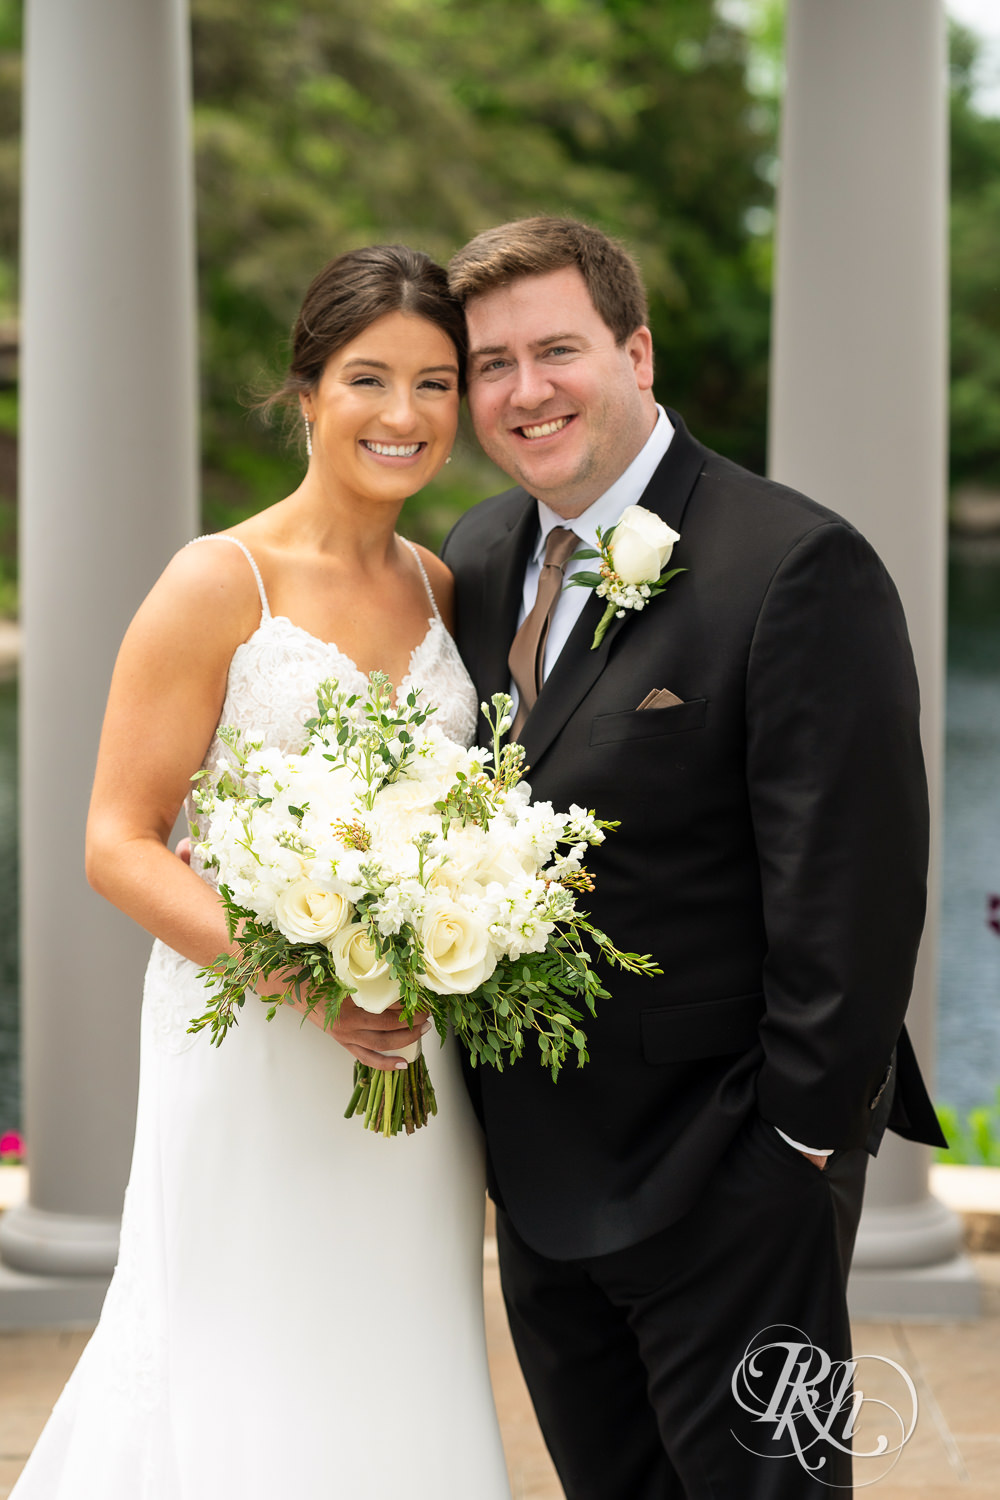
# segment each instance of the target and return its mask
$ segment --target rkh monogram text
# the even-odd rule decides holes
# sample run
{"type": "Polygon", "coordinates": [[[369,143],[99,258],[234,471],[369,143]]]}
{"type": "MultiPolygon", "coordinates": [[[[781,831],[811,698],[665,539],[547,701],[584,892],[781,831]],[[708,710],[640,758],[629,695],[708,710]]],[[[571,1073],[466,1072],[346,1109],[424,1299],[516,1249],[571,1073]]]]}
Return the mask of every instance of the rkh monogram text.
{"type": "Polygon", "coordinates": [[[829,1450],[852,1455],[855,1461],[873,1461],[864,1465],[865,1476],[856,1489],[877,1482],[895,1465],[917,1422],[918,1404],[915,1386],[905,1369],[891,1358],[871,1354],[836,1362],[796,1327],[773,1326],[756,1334],[733,1373],[731,1387],[737,1404],[752,1418],[752,1425],[770,1429],[763,1448],[752,1447],[734,1430],[736,1440],[760,1457],[793,1458],[817,1479],[835,1489],[839,1481],[824,1478],[829,1450]],[[873,1382],[879,1394],[866,1396],[858,1378],[863,1368],[870,1391],[873,1382]]]}

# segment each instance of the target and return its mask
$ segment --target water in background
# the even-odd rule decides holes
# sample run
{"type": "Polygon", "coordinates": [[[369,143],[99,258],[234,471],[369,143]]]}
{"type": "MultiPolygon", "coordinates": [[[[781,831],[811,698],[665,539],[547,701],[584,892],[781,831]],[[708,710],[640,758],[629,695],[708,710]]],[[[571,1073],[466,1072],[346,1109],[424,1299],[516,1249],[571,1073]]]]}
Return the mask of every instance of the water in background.
{"type": "MultiPolygon", "coordinates": [[[[949,630],[945,820],[936,1097],[964,1111],[993,1099],[1000,1081],[1000,937],[986,926],[986,896],[1000,890],[1000,542],[999,538],[954,546],[949,569],[949,630]]],[[[17,1008],[17,683],[0,681],[0,1131],[20,1125],[17,1008]]]]}
{"type": "Polygon", "coordinates": [[[945,795],[937,1055],[935,1097],[964,1111],[993,1101],[1000,1082],[1000,936],[986,926],[987,895],[1000,892],[1000,537],[954,544],[950,557],[945,795]]]}

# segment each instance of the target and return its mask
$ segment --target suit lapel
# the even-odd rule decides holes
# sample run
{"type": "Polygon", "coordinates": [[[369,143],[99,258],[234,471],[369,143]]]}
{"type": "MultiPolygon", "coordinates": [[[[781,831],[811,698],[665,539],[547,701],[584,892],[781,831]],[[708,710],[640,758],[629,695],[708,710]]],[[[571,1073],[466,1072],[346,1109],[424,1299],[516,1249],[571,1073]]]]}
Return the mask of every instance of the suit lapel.
{"type": "Polygon", "coordinates": [[[519,509],[515,503],[508,527],[487,549],[484,561],[480,639],[482,643],[476,675],[476,687],[482,699],[488,702],[494,693],[509,692],[510,678],[507,656],[516,630],[527,562],[537,534],[537,508],[533,499],[522,490],[523,504],[519,509]]]}
{"type": "MultiPolygon", "coordinates": [[[[604,601],[591,594],[520,733],[529,766],[535,766],[606,667],[618,635],[629,628],[631,611],[613,619],[599,648],[590,650],[593,634],[604,611],[604,601]]],[[[681,534],[669,566],[685,566],[682,522],[687,505],[707,456],[707,450],[690,436],[680,416],[667,410],[675,431],[668,449],[641,498],[641,503],[681,534]]],[[[646,607],[660,611],[669,607],[672,585],[646,607]]]]}

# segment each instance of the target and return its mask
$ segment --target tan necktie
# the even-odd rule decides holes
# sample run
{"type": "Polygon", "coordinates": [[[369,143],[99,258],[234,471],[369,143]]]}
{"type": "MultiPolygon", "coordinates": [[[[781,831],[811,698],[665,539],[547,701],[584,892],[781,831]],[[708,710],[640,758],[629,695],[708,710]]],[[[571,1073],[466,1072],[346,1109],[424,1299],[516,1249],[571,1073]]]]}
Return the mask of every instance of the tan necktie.
{"type": "Polygon", "coordinates": [[[535,602],[513,640],[508,657],[508,664],[519,695],[519,703],[511,733],[512,739],[516,738],[541,689],[545,646],[551,623],[563,584],[565,564],[580,545],[580,538],[571,530],[556,526],[549,532],[535,602]]]}

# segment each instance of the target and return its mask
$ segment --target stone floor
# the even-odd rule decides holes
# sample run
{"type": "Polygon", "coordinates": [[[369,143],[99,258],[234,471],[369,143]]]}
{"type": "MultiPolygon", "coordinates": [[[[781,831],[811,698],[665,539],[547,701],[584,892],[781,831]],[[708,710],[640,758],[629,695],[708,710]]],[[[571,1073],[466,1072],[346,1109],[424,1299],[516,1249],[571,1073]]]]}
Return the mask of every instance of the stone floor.
{"type": "MultiPolygon", "coordinates": [[[[984,1317],[974,1324],[856,1324],[855,1352],[891,1358],[908,1372],[917,1390],[919,1414],[915,1432],[890,1475],[875,1460],[858,1463],[857,1485],[877,1483],[876,1500],[1000,1500],[1000,1253],[974,1257],[984,1288],[984,1317]]],[[[0,1333],[0,1500],[7,1496],[58,1392],[87,1341],[87,1332],[42,1331],[0,1333]]],[[[495,1247],[488,1239],[485,1272],[487,1328],[494,1385],[509,1466],[513,1500],[563,1500],[563,1494],[542,1443],[510,1342],[498,1283],[495,1247]]],[[[879,1373],[889,1367],[862,1367],[865,1395],[884,1396],[899,1407],[899,1376],[892,1391],[880,1388],[879,1373]]],[[[440,1500],[472,1500],[474,1488],[464,1497],[444,1497],[440,1500]]]]}

